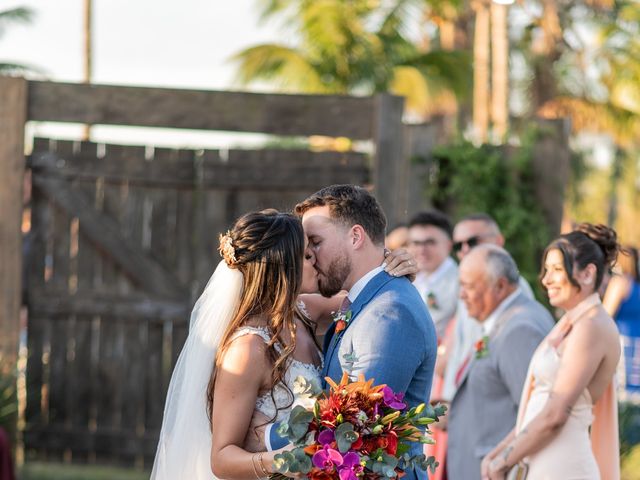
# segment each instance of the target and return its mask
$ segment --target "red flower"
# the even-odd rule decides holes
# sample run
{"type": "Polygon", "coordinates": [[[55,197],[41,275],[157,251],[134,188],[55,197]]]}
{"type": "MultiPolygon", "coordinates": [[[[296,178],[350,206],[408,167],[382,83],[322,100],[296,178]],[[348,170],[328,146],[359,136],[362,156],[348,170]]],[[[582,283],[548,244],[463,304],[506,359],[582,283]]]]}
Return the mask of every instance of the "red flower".
{"type": "Polygon", "coordinates": [[[312,468],[312,470],[307,474],[309,479],[314,480],[333,480],[333,478],[331,474],[325,471],[318,468],[312,468]]]}
{"type": "Polygon", "coordinates": [[[335,334],[337,334],[346,329],[346,322],[343,320],[337,320],[336,323],[335,334]]]}
{"type": "Polygon", "coordinates": [[[385,448],[386,452],[390,455],[391,455],[395,456],[397,451],[398,443],[398,438],[396,433],[392,431],[386,436],[387,444],[385,448]]]}

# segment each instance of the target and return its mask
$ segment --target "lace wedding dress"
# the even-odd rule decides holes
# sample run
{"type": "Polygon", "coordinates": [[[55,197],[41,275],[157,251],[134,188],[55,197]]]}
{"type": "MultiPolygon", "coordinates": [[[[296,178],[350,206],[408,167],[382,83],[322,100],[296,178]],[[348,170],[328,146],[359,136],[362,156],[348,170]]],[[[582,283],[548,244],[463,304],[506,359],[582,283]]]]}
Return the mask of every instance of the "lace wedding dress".
{"type": "MultiPolygon", "coordinates": [[[[279,422],[287,419],[292,408],[297,404],[303,404],[305,399],[298,397],[293,393],[295,388],[295,382],[298,377],[302,377],[308,382],[314,382],[318,389],[321,384],[321,374],[322,366],[317,366],[313,364],[300,361],[292,358],[288,367],[285,373],[283,381],[275,385],[273,392],[267,392],[257,398],[256,405],[256,410],[263,414],[273,421],[279,422]]],[[[232,337],[233,339],[250,334],[260,336],[266,344],[270,341],[271,335],[266,327],[251,327],[247,326],[239,329],[232,337]]],[[[281,347],[276,344],[276,350],[281,352],[281,347]]]]}

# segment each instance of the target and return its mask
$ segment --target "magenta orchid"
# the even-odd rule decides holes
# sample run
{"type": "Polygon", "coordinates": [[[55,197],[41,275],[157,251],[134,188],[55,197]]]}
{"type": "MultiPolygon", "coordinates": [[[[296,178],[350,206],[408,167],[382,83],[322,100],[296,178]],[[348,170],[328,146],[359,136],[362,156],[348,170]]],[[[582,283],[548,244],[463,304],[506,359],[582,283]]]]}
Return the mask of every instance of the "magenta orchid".
{"type": "Polygon", "coordinates": [[[395,394],[389,386],[385,386],[382,391],[383,395],[383,399],[386,406],[398,410],[403,410],[408,406],[403,402],[404,394],[402,393],[395,394]]]}
{"type": "Polygon", "coordinates": [[[343,457],[338,450],[332,449],[326,444],[322,449],[317,451],[312,458],[312,462],[315,467],[325,470],[329,470],[335,467],[339,467],[344,463],[343,457]]]}
{"type": "Polygon", "coordinates": [[[339,474],[340,480],[358,480],[358,473],[361,473],[363,469],[362,464],[361,466],[359,456],[357,453],[350,451],[344,455],[342,465],[338,467],[339,474]]]}

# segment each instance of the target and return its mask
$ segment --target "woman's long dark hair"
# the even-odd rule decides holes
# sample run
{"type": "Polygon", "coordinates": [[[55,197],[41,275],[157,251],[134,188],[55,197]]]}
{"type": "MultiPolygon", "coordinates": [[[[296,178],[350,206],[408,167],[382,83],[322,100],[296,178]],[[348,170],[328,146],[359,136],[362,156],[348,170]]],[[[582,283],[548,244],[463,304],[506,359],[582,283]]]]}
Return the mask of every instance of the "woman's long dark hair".
{"type": "Polygon", "coordinates": [[[221,252],[228,265],[241,271],[243,275],[243,291],[238,309],[224,335],[216,356],[215,363],[207,391],[208,411],[211,420],[217,369],[234,333],[251,319],[258,317],[266,319],[272,337],[267,346],[267,354],[272,364],[271,383],[269,390],[273,393],[273,387],[282,381],[296,345],[296,327],[295,323],[296,301],[301,289],[304,247],[304,234],[301,221],[293,215],[272,210],[245,214],[236,221],[233,227],[221,241],[221,252]],[[289,332],[290,338],[286,343],[283,336],[284,331],[289,332]]]}

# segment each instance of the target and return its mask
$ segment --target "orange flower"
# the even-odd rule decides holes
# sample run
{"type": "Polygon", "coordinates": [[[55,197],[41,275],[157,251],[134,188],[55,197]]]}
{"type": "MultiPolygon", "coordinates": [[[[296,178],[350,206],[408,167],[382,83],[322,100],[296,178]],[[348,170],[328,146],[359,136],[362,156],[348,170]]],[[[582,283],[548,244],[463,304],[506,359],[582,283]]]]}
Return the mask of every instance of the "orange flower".
{"type": "Polygon", "coordinates": [[[337,334],[346,329],[346,322],[343,320],[338,320],[336,323],[335,334],[337,334]]]}

